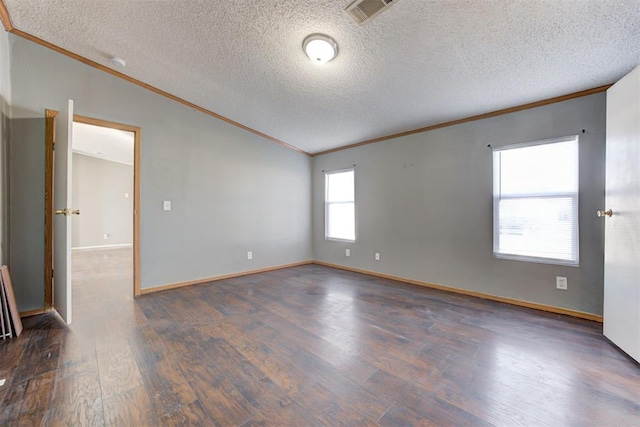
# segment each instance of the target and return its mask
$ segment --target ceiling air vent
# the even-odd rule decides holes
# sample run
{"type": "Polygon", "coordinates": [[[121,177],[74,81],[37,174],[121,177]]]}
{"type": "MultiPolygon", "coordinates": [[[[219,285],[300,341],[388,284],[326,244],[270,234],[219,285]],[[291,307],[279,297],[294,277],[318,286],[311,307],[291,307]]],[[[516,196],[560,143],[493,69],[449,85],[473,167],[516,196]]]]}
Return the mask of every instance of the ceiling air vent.
{"type": "Polygon", "coordinates": [[[358,23],[362,25],[369,20],[394,3],[394,0],[356,0],[345,9],[348,14],[358,23]]]}

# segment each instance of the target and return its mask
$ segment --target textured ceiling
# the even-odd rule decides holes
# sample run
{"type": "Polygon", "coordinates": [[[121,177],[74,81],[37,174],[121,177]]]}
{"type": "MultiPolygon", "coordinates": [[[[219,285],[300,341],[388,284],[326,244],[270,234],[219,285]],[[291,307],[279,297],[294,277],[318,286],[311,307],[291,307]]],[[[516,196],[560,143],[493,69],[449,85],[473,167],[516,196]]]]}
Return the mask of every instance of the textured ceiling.
{"type": "Polygon", "coordinates": [[[127,68],[117,70],[306,151],[312,153],[394,133],[528,103],[612,83],[640,63],[640,5],[638,0],[501,0],[400,0],[362,27],[357,25],[343,10],[352,0],[269,1],[173,0],[4,0],[15,28],[112,68],[108,56],[121,56],[127,61],[127,68]],[[322,67],[308,61],[301,48],[304,37],[317,31],[332,36],[339,45],[339,57],[322,67]]]}

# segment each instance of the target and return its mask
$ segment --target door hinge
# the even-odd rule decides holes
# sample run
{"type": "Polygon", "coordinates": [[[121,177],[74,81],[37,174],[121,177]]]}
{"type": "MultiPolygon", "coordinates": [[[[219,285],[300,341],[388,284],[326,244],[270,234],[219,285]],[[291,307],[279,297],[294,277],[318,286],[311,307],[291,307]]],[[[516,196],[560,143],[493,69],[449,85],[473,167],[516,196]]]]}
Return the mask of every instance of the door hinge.
{"type": "Polygon", "coordinates": [[[55,151],[55,142],[53,142],[52,145],[52,150],[55,151]]]}

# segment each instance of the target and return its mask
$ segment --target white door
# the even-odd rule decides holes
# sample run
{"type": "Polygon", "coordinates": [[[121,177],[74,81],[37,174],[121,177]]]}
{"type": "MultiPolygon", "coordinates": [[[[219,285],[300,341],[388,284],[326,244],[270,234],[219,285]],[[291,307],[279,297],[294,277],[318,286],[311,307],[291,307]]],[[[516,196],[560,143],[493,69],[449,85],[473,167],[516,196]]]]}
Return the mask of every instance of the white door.
{"type": "Polygon", "coordinates": [[[53,305],[62,318],[70,325],[72,318],[71,255],[71,244],[72,182],[72,152],[73,100],[69,100],[67,104],[61,109],[56,117],[54,155],[54,208],[55,212],[54,219],[54,260],[53,305]]]}
{"type": "Polygon", "coordinates": [[[610,215],[601,215],[606,219],[605,235],[604,331],[604,335],[634,359],[640,362],[640,66],[618,82],[607,91],[606,169],[606,208],[611,210],[610,215]]]}

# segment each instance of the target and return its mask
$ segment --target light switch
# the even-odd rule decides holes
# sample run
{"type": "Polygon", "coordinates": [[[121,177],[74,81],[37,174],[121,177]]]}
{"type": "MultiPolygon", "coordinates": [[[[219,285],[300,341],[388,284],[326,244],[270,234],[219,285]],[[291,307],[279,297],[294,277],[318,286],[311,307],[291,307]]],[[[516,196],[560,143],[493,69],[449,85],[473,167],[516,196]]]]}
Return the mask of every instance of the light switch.
{"type": "Polygon", "coordinates": [[[163,210],[166,211],[171,211],[171,201],[163,201],[163,210]]]}

